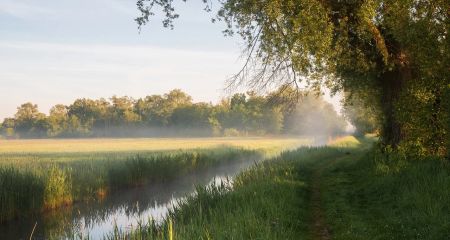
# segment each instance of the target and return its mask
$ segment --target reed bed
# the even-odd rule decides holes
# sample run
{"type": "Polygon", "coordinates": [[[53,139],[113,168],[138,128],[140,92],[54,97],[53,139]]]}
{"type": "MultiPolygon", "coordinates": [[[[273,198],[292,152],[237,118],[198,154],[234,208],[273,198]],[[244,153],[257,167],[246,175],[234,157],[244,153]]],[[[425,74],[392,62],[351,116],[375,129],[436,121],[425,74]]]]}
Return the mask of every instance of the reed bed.
{"type": "Polygon", "coordinates": [[[17,217],[23,217],[41,211],[52,209],[78,201],[101,198],[109,192],[120,188],[134,186],[148,183],[168,181],[178,176],[221,164],[226,164],[233,161],[250,161],[262,157],[261,153],[255,150],[222,147],[213,149],[202,149],[183,151],[176,151],[137,153],[109,153],[105,155],[97,154],[92,155],[80,153],[77,157],[75,153],[70,154],[16,155],[10,158],[6,158],[0,161],[0,222],[17,217]]]}

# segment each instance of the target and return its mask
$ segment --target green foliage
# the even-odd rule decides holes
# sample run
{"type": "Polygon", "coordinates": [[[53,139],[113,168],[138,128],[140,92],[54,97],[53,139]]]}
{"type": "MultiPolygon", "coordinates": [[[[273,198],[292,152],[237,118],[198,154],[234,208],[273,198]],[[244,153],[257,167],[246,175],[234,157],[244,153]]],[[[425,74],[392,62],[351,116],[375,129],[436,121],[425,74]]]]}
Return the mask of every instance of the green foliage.
{"type": "Polygon", "coordinates": [[[37,137],[42,136],[45,132],[47,125],[45,119],[45,115],[39,112],[37,105],[36,105],[29,102],[24,104],[17,108],[17,113],[15,114],[14,127],[16,133],[22,136],[27,137],[37,137]]]}
{"type": "Polygon", "coordinates": [[[238,137],[242,134],[236,129],[232,128],[227,128],[226,130],[225,128],[223,135],[226,137],[238,137]]]}
{"type": "Polygon", "coordinates": [[[68,129],[68,112],[67,107],[61,104],[58,104],[51,108],[50,113],[50,114],[47,119],[49,126],[47,133],[49,137],[53,137],[57,136],[62,135],[65,130],[68,129]]]}
{"type": "MultiPolygon", "coordinates": [[[[375,118],[365,121],[354,112],[346,112],[361,131],[373,130],[373,124],[379,127],[381,138],[385,146],[399,147],[415,149],[420,148],[424,154],[442,156],[448,152],[449,145],[447,141],[448,121],[445,92],[450,82],[448,71],[450,59],[449,26],[448,13],[450,2],[445,0],[408,0],[390,1],[382,0],[360,1],[270,0],[266,1],[250,0],[228,0],[220,2],[216,19],[223,21],[228,25],[224,32],[227,35],[239,34],[247,45],[245,53],[248,57],[241,71],[237,73],[230,85],[237,84],[259,89],[290,84],[297,86],[305,85],[316,92],[324,85],[339,91],[357,95],[367,113],[376,114],[375,118]]],[[[138,9],[143,15],[136,20],[140,27],[148,22],[158,5],[165,14],[163,25],[173,27],[173,22],[178,16],[173,6],[174,0],[137,0],[138,9]]],[[[206,10],[211,10],[211,3],[205,0],[206,10]]],[[[356,101],[350,98],[346,103],[347,107],[356,101]]]]}
{"type": "Polygon", "coordinates": [[[400,146],[410,153],[410,155],[417,155],[421,156],[432,155],[444,156],[450,146],[448,142],[449,121],[450,117],[448,107],[449,96],[446,92],[448,88],[442,86],[440,82],[428,81],[426,84],[419,82],[409,84],[404,96],[402,95],[400,101],[397,105],[399,112],[398,117],[404,124],[403,132],[407,137],[400,146]]]}
{"type": "Polygon", "coordinates": [[[320,162],[337,154],[343,154],[336,150],[329,148],[302,148],[294,151],[286,152],[276,158],[264,162],[240,174],[233,180],[233,184],[225,181],[218,185],[202,186],[197,187],[196,194],[187,197],[183,200],[171,211],[162,225],[158,226],[152,221],[129,233],[113,234],[109,235],[106,239],[117,239],[121,238],[136,239],[140,236],[144,239],[166,239],[168,222],[173,221],[173,232],[175,239],[309,239],[309,212],[306,207],[309,203],[309,189],[308,182],[310,175],[310,165],[320,162]]]}
{"type": "Polygon", "coordinates": [[[237,176],[231,185],[227,182],[221,184],[197,188],[197,194],[188,196],[178,204],[162,224],[158,225],[151,221],[128,233],[118,233],[108,239],[167,239],[168,222],[173,222],[173,233],[176,239],[313,239],[322,233],[314,233],[315,215],[310,205],[320,205],[323,210],[326,224],[333,239],[351,240],[362,239],[445,239],[450,233],[449,225],[450,171],[448,163],[438,158],[407,158],[391,148],[382,152],[377,148],[372,148],[373,139],[358,139],[358,147],[349,147],[356,139],[350,136],[332,147],[310,148],[302,148],[284,153],[277,157],[259,164],[237,176]],[[314,175],[320,173],[320,184],[321,202],[310,202],[314,175]]]}
{"type": "Polygon", "coordinates": [[[417,157],[413,158],[407,157],[392,150],[381,152],[375,149],[365,153],[347,157],[331,164],[324,170],[324,203],[327,210],[326,214],[333,233],[333,239],[384,239],[446,239],[450,233],[448,227],[450,223],[448,218],[450,206],[448,200],[450,196],[450,168],[442,159],[417,157]]]}
{"type": "Polygon", "coordinates": [[[322,98],[306,97],[293,105],[297,107],[296,115],[289,115],[287,104],[292,105],[292,103],[271,103],[275,93],[265,96],[250,92],[245,94],[237,93],[215,105],[208,103],[193,103],[191,97],[178,89],[163,95],[154,95],[136,100],[129,97],[121,97],[113,96],[108,102],[104,99],[95,100],[87,99],[78,99],[68,106],[58,104],[51,109],[48,117],[38,111],[37,106],[30,103],[24,104],[19,108],[15,118],[6,118],[2,125],[2,132],[4,136],[10,138],[18,135],[23,138],[66,137],[118,137],[127,136],[131,137],[168,136],[209,136],[272,135],[284,133],[299,134],[316,134],[316,132],[307,132],[306,129],[317,129],[307,125],[319,124],[324,135],[341,133],[346,126],[342,118],[335,113],[330,104],[325,103],[322,98]],[[230,132],[230,129],[235,129],[239,134],[230,132]]]}
{"type": "Polygon", "coordinates": [[[224,148],[198,150],[174,151],[155,153],[111,153],[87,155],[82,153],[76,154],[51,154],[47,157],[27,155],[19,161],[9,160],[10,156],[6,156],[8,161],[0,161],[0,223],[15,217],[23,217],[47,209],[51,209],[70,204],[74,201],[88,200],[101,198],[110,191],[143,184],[167,181],[179,176],[208,169],[210,167],[233,162],[258,160],[263,154],[257,151],[222,147],[224,148]],[[74,160],[67,160],[74,157],[74,160]]]}
{"type": "Polygon", "coordinates": [[[360,92],[360,93],[347,94],[343,102],[343,113],[346,118],[356,129],[356,134],[360,136],[364,136],[364,134],[371,133],[379,133],[381,126],[381,120],[380,118],[381,114],[379,111],[380,108],[378,102],[367,102],[371,99],[360,95],[365,93],[360,92]]]}
{"type": "Polygon", "coordinates": [[[63,204],[70,204],[72,201],[71,185],[72,185],[71,181],[70,176],[67,170],[59,169],[56,165],[49,168],[47,173],[45,173],[45,177],[44,200],[44,209],[52,209],[57,207],[63,204]]]}
{"type": "Polygon", "coordinates": [[[444,93],[444,102],[443,107],[445,115],[445,119],[447,119],[447,121],[445,131],[445,135],[447,136],[445,144],[447,147],[447,160],[450,161],[450,85],[449,83],[444,93]]]}

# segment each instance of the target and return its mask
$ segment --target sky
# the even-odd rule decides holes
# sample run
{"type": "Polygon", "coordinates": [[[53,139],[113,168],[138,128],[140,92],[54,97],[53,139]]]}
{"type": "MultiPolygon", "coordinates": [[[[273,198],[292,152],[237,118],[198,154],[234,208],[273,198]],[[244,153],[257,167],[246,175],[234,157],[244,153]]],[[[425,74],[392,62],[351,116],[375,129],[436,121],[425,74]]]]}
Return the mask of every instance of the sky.
{"type": "MultiPolygon", "coordinates": [[[[242,41],[236,37],[224,37],[222,33],[226,26],[221,22],[211,23],[211,14],[203,11],[202,1],[190,1],[177,4],[176,9],[181,17],[176,21],[174,30],[163,28],[158,15],[139,32],[134,19],[139,15],[135,0],[79,0],[75,1],[63,0],[0,0],[0,119],[13,116],[20,103],[31,102],[37,104],[41,112],[47,113],[52,106],[58,104],[69,104],[78,98],[108,98],[114,95],[138,98],[153,94],[162,94],[176,88],[181,89],[191,95],[195,101],[215,102],[228,95],[223,90],[225,80],[240,69],[243,62],[241,57],[242,41]]],[[[338,97],[327,98],[339,111],[338,97]]]]}

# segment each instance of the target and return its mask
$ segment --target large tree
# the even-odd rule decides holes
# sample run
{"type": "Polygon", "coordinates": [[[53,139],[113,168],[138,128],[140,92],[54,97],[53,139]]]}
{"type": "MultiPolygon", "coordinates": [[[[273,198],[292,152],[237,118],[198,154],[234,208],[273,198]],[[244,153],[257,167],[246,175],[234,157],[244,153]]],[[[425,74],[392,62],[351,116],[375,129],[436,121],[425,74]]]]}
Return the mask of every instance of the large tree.
{"type": "Polygon", "coordinates": [[[17,108],[17,111],[15,115],[14,127],[16,132],[23,136],[30,137],[41,137],[46,134],[47,129],[47,125],[45,121],[45,114],[39,112],[37,105],[29,102],[23,104],[17,108]]]}
{"type": "MultiPolygon", "coordinates": [[[[344,91],[350,93],[358,93],[362,92],[371,94],[358,94],[371,99],[363,102],[378,101],[381,123],[381,136],[384,143],[396,147],[402,142],[418,144],[429,154],[442,154],[448,146],[447,139],[449,110],[444,108],[444,94],[449,91],[449,42],[448,38],[450,1],[446,0],[348,0],[341,1],[326,0],[223,0],[216,19],[225,21],[229,27],[223,32],[227,34],[239,34],[247,43],[247,60],[241,71],[232,79],[231,84],[246,84],[250,87],[266,87],[289,84],[299,85],[304,83],[312,89],[319,90],[324,84],[336,91],[344,91]],[[417,131],[427,136],[417,136],[417,131]]],[[[166,17],[163,21],[164,26],[173,27],[173,22],[178,16],[175,11],[174,0],[138,0],[137,5],[143,16],[136,19],[140,26],[146,23],[156,7],[161,7],[166,17]]],[[[209,11],[211,2],[204,1],[209,11]]]]}

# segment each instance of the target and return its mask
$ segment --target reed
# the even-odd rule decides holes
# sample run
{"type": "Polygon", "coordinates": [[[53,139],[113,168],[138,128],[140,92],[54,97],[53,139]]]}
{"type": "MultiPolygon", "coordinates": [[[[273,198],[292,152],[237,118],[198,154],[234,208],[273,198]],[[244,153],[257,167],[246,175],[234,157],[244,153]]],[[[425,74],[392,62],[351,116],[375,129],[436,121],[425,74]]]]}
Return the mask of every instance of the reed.
{"type": "Polygon", "coordinates": [[[25,217],[39,211],[49,210],[78,201],[104,197],[108,192],[122,188],[157,182],[168,181],[179,176],[222,164],[239,161],[250,161],[262,157],[260,151],[223,147],[214,149],[201,149],[185,151],[151,152],[135,154],[131,153],[121,153],[116,156],[112,153],[97,159],[93,156],[87,157],[81,153],[78,159],[72,155],[49,155],[35,159],[35,155],[30,156],[29,160],[22,156],[19,165],[13,161],[8,164],[4,162],[0,166],[0,222],[16,217],[25,217]],[[63,158],[68,157],[73,160],[62,160],[57,157],[63,158]]]}

